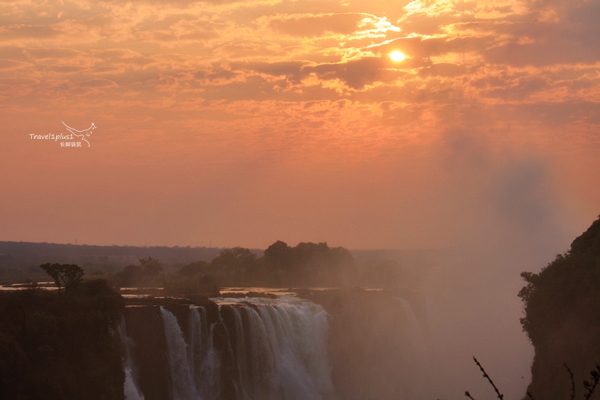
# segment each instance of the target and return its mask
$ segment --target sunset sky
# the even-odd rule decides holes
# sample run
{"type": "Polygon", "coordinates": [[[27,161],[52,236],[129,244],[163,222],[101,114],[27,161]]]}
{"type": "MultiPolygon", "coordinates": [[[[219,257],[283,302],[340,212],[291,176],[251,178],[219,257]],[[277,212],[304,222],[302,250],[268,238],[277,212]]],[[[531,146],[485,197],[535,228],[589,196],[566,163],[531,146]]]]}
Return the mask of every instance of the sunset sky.
{"type": "Polygon", "coordinates": [[[47,1],[1,0],[0,11],[0,240],[92,244],[266,247],[279,239],[294,245],[301,241],[322,241],[351,248],[438,248],[476,241],[485,236],[507,245],[535,236],[537,245],[561,251],[600,214],[600,1],[550,1],[230,0],[47,1]],[[77,130],[97,126],[80,148],[65,147],[64,140],[32,139],[32,135],[69,134],[62,122],[77,130]]]}

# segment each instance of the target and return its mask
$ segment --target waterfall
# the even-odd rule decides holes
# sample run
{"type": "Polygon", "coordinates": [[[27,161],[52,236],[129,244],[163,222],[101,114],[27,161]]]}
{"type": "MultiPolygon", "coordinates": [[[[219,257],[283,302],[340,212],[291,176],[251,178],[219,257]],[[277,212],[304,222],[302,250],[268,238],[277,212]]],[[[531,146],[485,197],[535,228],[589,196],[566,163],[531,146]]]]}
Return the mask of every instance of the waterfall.
{"type": "Polygon", "coordinates": [[[183,337],[182,330],[178,324],[177,319],[171,312],[161,307],[161,312],[163,320],[165,333],[167,343],[169,364],[171,376],[171,391],[173,400],[200,400],[201,398],[197,392],[193,382],[188,361],[187,345],[183,337]]]}
{"type": "Polygon", "coordinates": [[[430,386],[432,367],[434,363],[432,358],[430,349],[425,339],[426,335],[414,312],[410,302],[402,298],[396,297],[391,298],[397,300],[401,305],[407,318],[408,326],[411,333],[412,344],[411,348],[413,358],[411,371],[406,374],[411,378],[406,380],[413,384],[407,389],[413,398],[418,399],[426,399],[435,397],[430,386]]]}
{"type": "MultiPolygon", "coordinates": [[[[331,378],[331,370],[327,353],[328,322],[326,313],[321,306],[292,296],[283,296],[276,299],[215,299],[219,307],[210,308],[210,313],[202,306],[176,306],[160,307],[166,352],[169,375],[165,380],[170,397],[174,400],[282,400],[331,400],[336,398],[331,378]]],[[[131,386],[138,393],[130,362],[126,360],[127,390],[131,386]]],[[[140,395],[127,395],[128,399],[145,399],[140,395]]],[[[144,393],[148,400],[156,398],[156,394],[144,393]]],[[[152,349],[159,357],[161,349],[152,349]]]]}
{"type": "Polygon", "coordinates": [[[189,369],[196,389],[202,399],[211,399],[218,398],[219,392],[218,387],[220,360],[217,352],[214,347],[213,333],[214,325],[208,326],[205,309],[201,307],[191,307],[190,312],[188,359],[189,369]]]}
{"type": "Polygon", "coordinates": [[[260,320],[264,326],[273,360],[273,373],[275,378],[276,392],[282,392],[284,398],[292,400],[315,399],[313,400],[333,398],[334,394],[326,348],[327,322],[325,311],[319,306],[308,302],[283,301],[259,307],[260,320]]]}
{"type": "Polygon", "coordinates": [[[409,327],[412,333],[413,345],[418,353],[423,353],[426,348],[425,335],[417,318],[410,303],[406,300],[402,298],[396,297],[392,298],[400,302],[408,320],[409,327]]]}
{"type": "Polygon", "coordinates": [[[117,329],[121,340],[125,349],[125,358],[123,361],[124,370],[125,374],[124,393],[126,400],[144,400],[144,396],[140,392],[137,382],[137,376],[135,367],[132,356],[132,351],[134,344],[132,339],[126,335],[126,330],[125,319],[123,318],[117,329]]]}

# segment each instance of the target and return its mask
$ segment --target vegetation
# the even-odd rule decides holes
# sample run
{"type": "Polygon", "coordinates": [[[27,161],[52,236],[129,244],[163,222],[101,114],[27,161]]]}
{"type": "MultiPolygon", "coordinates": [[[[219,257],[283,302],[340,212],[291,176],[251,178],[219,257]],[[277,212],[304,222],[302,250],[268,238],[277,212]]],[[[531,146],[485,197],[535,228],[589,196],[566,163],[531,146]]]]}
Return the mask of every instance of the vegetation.
{"type": "MultiPolygon", "coordinates": [[[[600,364],[597,364],[595,368],[589,372],[591,377],[590,381],[583,381],[584,392],[584,400],[589,400],[592,396],[596,388],[600,382],[600,364]]],[[[504,396],[499,390],[480,362],[473,356],[474,361],[482,373],[484,378],[487,380],[494,390],[498,399],[503,400],[504,396]]],[[[569,376],[571,384],[570,388],[570,400],[574,400],[576,397],[576,387],[573,373],[566,363],[563,364],[569,376]]],[[[469,391],[465,391],[464,395],[472,400],[476,400],[470,393],[469,391]]],[[[526,396],[532,400],[536,400],[531,392],[527,391],[526,396]]]]}
{"type": "Polygon", "coordinates": [[[64,288],[66,292],[71,290],[81,283],[84,272],[78,265],[70,264],[51,264],[47,263],[40,266],[54,281],[58,288],[59,292],[64,288]]]}
{"type": "Polygon", "coordinates": [[[0,284],[38,282],[46,280],[47,276],[38,266],[42,263],[76,264],[81,267],[87,276],[98,276],[108,279],[128,265],[137,264],[139,259],[150,257],[160,261],[165,273],[197,260],[209,261],[219,254],[220,249],[204,247],[186,247],[146,246],[142,247],[128,246],[104,246],[44,243],[12,242],[0,241],[0,284]]]}
{"type": "Polygon", "coordinates": [[[198,293],[212,295],[218,294],[218,287],[230,286],[349,286],[358,281],[357,269],[349,251],[341,247],[331,248],[325,243],[301,243],[292,248],[282,241],[277,241],[266,250],[262,256],[247,248],[237,247],[221,250],[218,256],[209,262],[202,260],[187,264],[170,273],[165,273],[159,261],[150,257],[139,259],[140,265],[129,265],[119,272],[106,277],[114,287],[164,286],[166,294],[185,294],[198,293]]]}
{"type": "Polygon", "coordinates": [[[584,376],[590,365],[594,365],[600,358],[600,219],[597,219],[587,231],[573,241],[569,251],[560,255],[539,273],[525,272],[521,274],[527,283],[519,294],[524,303],[524,316],[521,321],[524,330],[530,339],[535,349],[535,356],[532,368],[532,382],[528,390],[538,398],[549,400],[566,398],[569,393],[569,378],[561,367],[566,362],[572,369],[569,374],[584,376]]]}
{"type": "Polygon", "coordinates": [[[263,261],[271,284],[306,286],[317,285],[348,286],[355,283],[357,276],[357,271],[352,256],[348,250],[342,247],[332,248],[328,247],[327,243],[300,243],[293,248],[281,241],[277,241],[265,250],[263,261]]]}
{"type": "Polygon", "coordinates": [[[181,295],[188,294],[203,294],[209,296],[219,296],[219,288],[215,279],[212,275],[204,274],[199,273],[192,276],[178,276],[174,274],[165,277],[165,285],[164,289],[167,294],[181,295]]]}
{"type": "Polygon", "coordinates": [[[75,266],[55,266],[51,268],[45,265],[45,270],[57,275],[65,289],[61,296],[56,292],[36,289],[0,292],[0,399],[123,399],[124,375],[122,365],[122,350],[119,338],[115,330],[121,318],[124,307],[122,297],[108,286],[105,280],[92,280],[82,282],[75,266]]]}

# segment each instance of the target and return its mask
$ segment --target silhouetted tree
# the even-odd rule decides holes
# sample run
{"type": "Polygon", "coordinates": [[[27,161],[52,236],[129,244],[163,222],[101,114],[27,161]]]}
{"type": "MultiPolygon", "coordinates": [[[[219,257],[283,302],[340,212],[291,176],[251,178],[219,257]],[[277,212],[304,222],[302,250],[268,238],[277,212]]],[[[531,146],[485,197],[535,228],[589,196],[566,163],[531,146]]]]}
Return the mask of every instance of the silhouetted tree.
{"type": "Polygon", "coordinates": [[[256,261],[256,255],[246,248],[236,247],[235,248],[227,249],[221,251],[219,256],[211,261],[211,268],[219,275],[227,277],[235,277],[238,279],[246,279],[251,273],[256,261]]]}
{"type": "Polygon", "coordinates": [[[147,276],[154,277],[160,274],[163,270],[162,266],[158,260],[151,257],[148,257],[139,259],[141,265],[144,271],[147,276]]]}
{"type": "Polygon", "coordinates": [[[276,241],[265,250],[264,255],[265,261],[271,266],[276,269],[283,269],[288,268],[291,264],[292,248],[282,241],[276,241]]]}
{"type": "Polygon", "coordinates": [[[186,265],[180,268],[179,273],[180,276],[186,276],[188,277],[196,275],[200,273],[204,273],[208,271],[209,263],[205,261],[198,261],[193,263],[186,265]]]}
{"type": "Polygon", "coordinates": [[[84,272],[78,265],[72,264],[52,264],[48,263],[40,265],[40,266],[55,282],[60,292],[63,287],[66,291],[70,291],[72,288],[81,283],[84,272]]]}
{"type": "Polygon", "coordinates": [[[121,272],[117,273],[117,286],[133,287],[139,284],[142,280],[144,273],[143,269],[139,266],[133,265],[127,265],[121,272]]]}

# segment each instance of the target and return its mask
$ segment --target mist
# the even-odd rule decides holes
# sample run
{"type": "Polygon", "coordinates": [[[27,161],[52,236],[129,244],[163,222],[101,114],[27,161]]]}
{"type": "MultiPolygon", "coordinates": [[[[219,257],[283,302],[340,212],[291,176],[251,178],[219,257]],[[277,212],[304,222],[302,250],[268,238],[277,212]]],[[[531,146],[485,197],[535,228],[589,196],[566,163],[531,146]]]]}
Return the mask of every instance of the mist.
{"type": "MultiPolygon", "coordinates": [[[[39,334],[91,315],[91,331],[112,346],[104,355],[91,351],[89,364],[108,371],[105,398],[120,398],[123,384],[132,398],[206,398],[221,400],[281,399],[283,393],[295,400],[333,400],[462,398],[466,389],[479,399],[493,394],[471,357],[479,359],[507,398],[521,398],[532,379],[533,344],[522,328],[521,271],[540,272],[588,226],[600,209],[600,122],[597,1],[469,1],[375,0],[231,1],[201,0],[75,3],[18,1],[0,2],[0,72],[0,281],[3,285],[0,301],[0,348],[14,349],[14,365],[0,362],[8,383],[15,382],[8,397],[38,398],[77,380],[70,398],[89,398],[92,388],[75,363],[37,359],[65,346],[60,337],[39,334]],[[58,314],[63,294],[39,266],[47,264],[86,275],[66,292],[80,308],[77,314],[58,314]],[[113,301],[108,326],[100,319],[99,298],[113,301]],[[318,332],[304,340],[287,322],[293,321],[318,332]],[[21,304],[30,304],[31,326],[14,314],[21,304]]],[[[64,354],[89,350],[81,336],[64,354]]]]}

